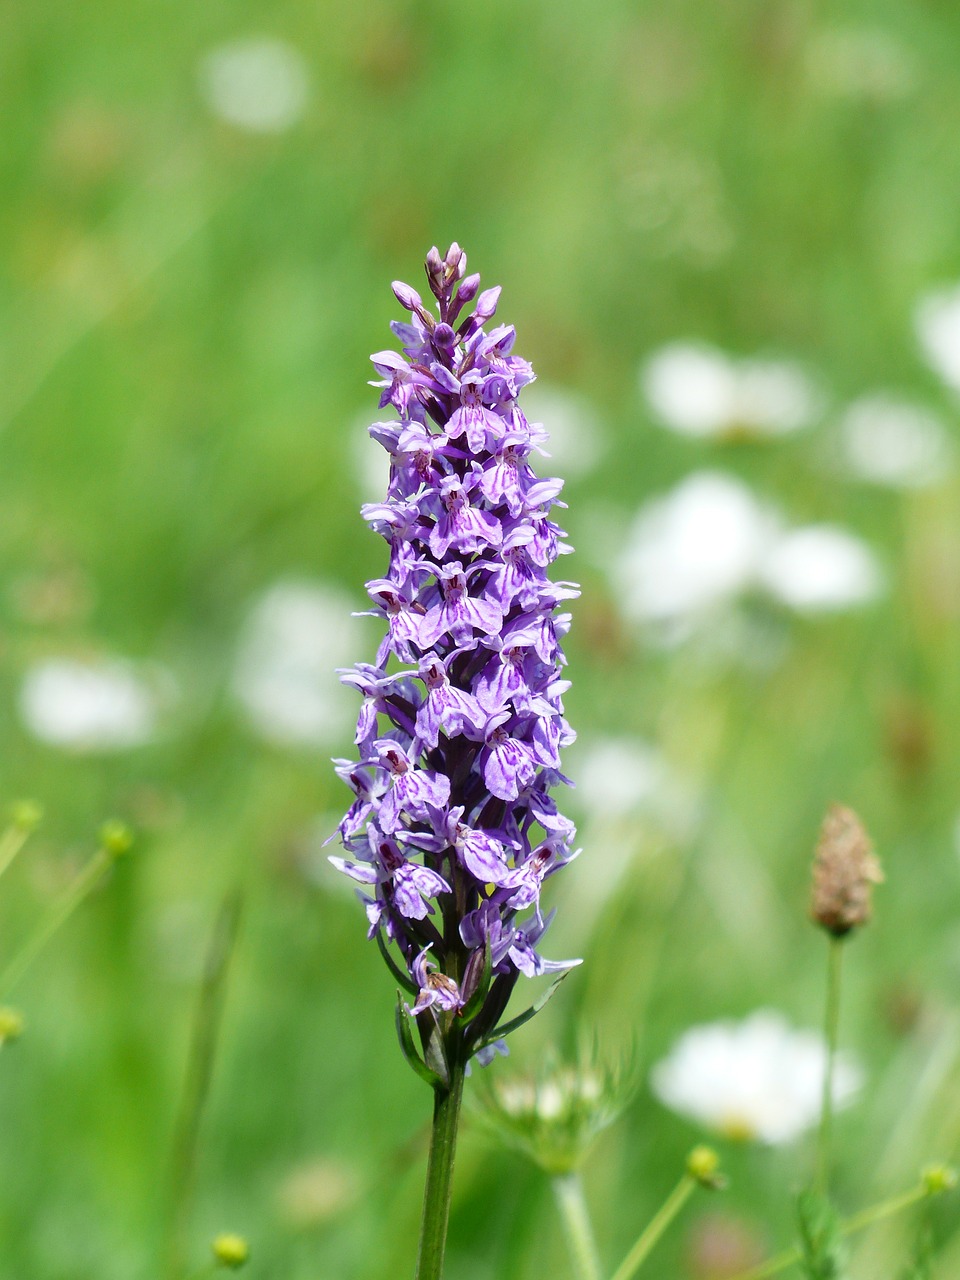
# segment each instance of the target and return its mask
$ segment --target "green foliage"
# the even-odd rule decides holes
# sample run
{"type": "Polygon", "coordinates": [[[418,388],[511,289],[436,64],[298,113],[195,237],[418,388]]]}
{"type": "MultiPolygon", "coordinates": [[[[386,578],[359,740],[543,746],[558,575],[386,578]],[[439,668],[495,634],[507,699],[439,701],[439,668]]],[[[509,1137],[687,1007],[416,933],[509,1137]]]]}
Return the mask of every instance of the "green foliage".
{"type": "Polygon", "coordinates": [[[839,1215],[829,1199],[812,1190],[805,1190],[798,1198],[797,1205],[802,1253],[802,1265],[808,1280],[849,1280],[846,1268],[846,1250],[842,1240],[839,1215]]]}
{"type": "Polygon", "coordinates": [[[934,1280],[933,1260],[934,1256],[934,1243],[933,1234],[928,1224],[924,1224],[918,1234],[912,1258],[901,1274],[901,1280],[934,1280]]]}

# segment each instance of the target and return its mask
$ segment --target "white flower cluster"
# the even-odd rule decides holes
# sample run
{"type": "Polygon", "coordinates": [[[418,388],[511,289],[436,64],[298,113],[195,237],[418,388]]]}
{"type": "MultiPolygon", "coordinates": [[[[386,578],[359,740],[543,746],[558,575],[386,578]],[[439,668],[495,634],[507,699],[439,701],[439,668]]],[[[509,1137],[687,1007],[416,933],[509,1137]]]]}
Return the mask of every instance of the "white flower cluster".
{"type": "MultiPolygon", "coordinates": [[[[723,1136],[775,1145],[790,1142],[815,1124],[820,1113],[827,1057],[824,1039],[818,1032],[794,1029],[780,1013],[760,1009],[741,1022],[723,1021],[692,1027],[683,1034],[666,1058],[655,1066],[650,1079],[653,1091],[663,1104],[723,1136]]],[[[863,1072],[850,1055],[840,1054],[834,1066],[833,1099],[836,1108],[850,1103],[862,1085],[863,1072]]]]}
{"type": "Polygon", "coordinates": [[[641,387],[651,408],[661,424],[684,435],[703,438],[744,435],[760,437],[785,435],[814,421],[821,408],[821,397],[801,367],[791,362],[762,359],[737,360],[706,343],[675,342],[654,353],[641,370],[641,387]]]}
{"type": "Polygon", "coordinates": [[[760,501],[742,480],[725,472],[701,471],[688,476],[670,494],[650,500],[637,514],[612,569],[618,597],[627,618],[642,623],[687,624],[753,588],[802,613],[831,612],[868,603],[880,594],[884,577],[873,551],[851,531],[827,523],[790,528],[772,505],[760,501]]]}

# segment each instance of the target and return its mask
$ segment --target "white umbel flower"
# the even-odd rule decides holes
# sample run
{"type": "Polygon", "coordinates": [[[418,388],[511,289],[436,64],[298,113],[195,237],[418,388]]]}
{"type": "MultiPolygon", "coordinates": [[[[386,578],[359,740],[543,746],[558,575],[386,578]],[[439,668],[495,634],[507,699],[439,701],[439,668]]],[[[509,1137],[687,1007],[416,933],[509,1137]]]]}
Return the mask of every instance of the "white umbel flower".
{"type": "Polygon", "coordinates": [[[38,741],[77,752],[115,752],[144,745],[155,736],[160,706],[164,698],[163,684],[171,681],[156,670],[146,671],[125,660],[113,657],[85,659],[64,656],[42,659],[27,670],[20,692],[19,709],[23,725],[38,741]]]}
{"type": "MultiPolygon", "coordinates": [[[[654,1066],[650,1081],[655,1095],[667,1106],[718,1133],[731,1137],[777,1145],[789,1142],[813,1126],[819,1118],[826,1060],[826,1045],[819,1032],[794,1029],[779,1012],[761,1009],[740,1022],[724,1021],[692,1027],[677,1042],[667,1057],[654,1066]]],[[[834,1066],[834,1105],[839,1107],[851,1101],[862,1084],[863,1072],[849,1055],[840,1054],[834,1066]]]]}
{"type": "Polygon", "coordinates": [[[735,360],[716,348],[701,343],[677,342],[655,351],[641,370],[641,388],[655,416],[664,426],[683,435],[704,438],[738,435],[773,437],[787,434],[808,424],[817,414],[820,399],[808,376],[793,362],[759,359],[735,360]]]}
{"type": "Polygon", "coordinates": [[[736,596],[752,582],[763,554],[779,528],[776,515],[760,503],[748,486],[736,477],[719,472],[705,471],[691,475],[666,496],[651,501],[642,508],[629,531],[615,569],[622,605],[628,617],[640,622],[669,622],[682,619],[736,596]]]}
{"type": "Polygon", "coordinates": [[[916,308],[914,320],[916,333],[927,361],[944,382],[955,391],[960,391],[960,283],[933,291],[922,298],[916,308]]]}
{"type": "Polygon", "coordinates": [[[597,409],[585,396],[555,384],[546,384],[539,379],[524,390],[524,414],[530,423],[543,423],[548,437],[542,446],[548,458],[545,467],[549,473],[572,478],[585,474],[595,467],[605,449],[605,438],[597,409]]]}
{"type": "Polygon", "coordinates": [[[876,485],[899,489],[919,489],[933,485],[944,479],[951,469],[954,452],[952,442],[942,421],[927,408],[885,393],[877,393],[861,397],[852,403],[843,415],[840,426],[841,445],[847,470],[858,479],[876,485]]]}
{"type": "Polygon", "coordinates": [[[875,555],[867,544],[845,529],[827,524],[817,524],[791,530],[778,540],[763,561],[760,572],[760,581],[777,600],[800,613],[829,613],[867,604],[882,592],[883,575],[875,555]]]}
{"type": "Polygon", "coordinates": [[[268,741],[279,745],[327,747],[342,743],[355,714],[355,698],[336,680],[335,668],[349,664],[361,641],[359,620],[351,616],[353,602],[344,592],[327,584],[302,581],[281,581],[268,588],[252,607],[241,636],[232,679],[232,689],[256,731],[268,741]]]}
{"type": "Polygon", "coordinates": [[[309,95],[309,81],[305,62],[301,54],[287,42],[273,38],[251,37],[230,42],[213,50],[202,61],[199,74],[202,91],[212,111],[226,123],[251,132],[268,134],[282,132],[297,122],[304,113],[309,95]]]}

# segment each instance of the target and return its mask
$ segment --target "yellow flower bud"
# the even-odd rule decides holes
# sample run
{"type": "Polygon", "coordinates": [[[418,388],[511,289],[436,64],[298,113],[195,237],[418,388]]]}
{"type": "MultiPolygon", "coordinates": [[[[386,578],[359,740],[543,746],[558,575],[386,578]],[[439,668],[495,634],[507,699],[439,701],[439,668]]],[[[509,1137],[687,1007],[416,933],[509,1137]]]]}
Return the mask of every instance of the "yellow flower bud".
{"type": "Polygon", "coordinates": [[[13,825],[22,831],[27,832],[31,831],[39,825],[43,816],[43,811],[40,805],[30,799],[25,799],[12,804],[10,811],[10,819],[13,825]]]}
{"type": "Polygon", "coordinates": [[[686,1168],[688,1175],[702,1185],[713,1188],[717,1187],[719,1181],[717,1176],[720,1162],[719,1154],[712,1148],[702,1145],[694,1148],[687,1157],[686,1168]]]}
{"type": "Polygon", "coordinates": [[[19,1011],[13,1008],[0,1006],[0,1046],[16,1041],[23,1032],[24,1022],[23,1018],[19,1011]]]}
{"type": "Polygon", "coordinates": [[[99,837],[102,848],[115,859],[125,855],[131,847],[133,842],[133,836],[130,828],[120,821],[113,820],[104,824],[100,830],[99,837]]]}
{"type": "Polygon", "coordinates": [[[951,1190],[958,1184],[958,1173],[952,1166],[939,1164],[927,1166],[922,1173],[922,1181],[927,1194],[934,1195],[951,1190]]]}
{"type": "Polygon", "coordinates": [[[221,1265],[231,1269],[238,1269],[246,1263],[249,1257],[249,1247],[246,1240],[240,1235],[229,1233],[224,1233],[217,1236],[212,1243],[212,1247],[215,1259],[221,1265]]]}

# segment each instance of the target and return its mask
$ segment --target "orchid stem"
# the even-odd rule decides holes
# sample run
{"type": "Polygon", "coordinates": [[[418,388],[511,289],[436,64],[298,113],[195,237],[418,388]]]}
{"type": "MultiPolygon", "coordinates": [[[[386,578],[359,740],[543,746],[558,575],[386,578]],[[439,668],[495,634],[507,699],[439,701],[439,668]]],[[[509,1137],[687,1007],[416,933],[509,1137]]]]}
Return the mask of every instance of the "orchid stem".
{"type": "Polygon", "coordinates": [[[600,1280],[600,1268],[595,1240],[581,1178],[575,1171],[552,1178],[552,1184],[565,1230],[569,1249],[579,1280],[600,1280]]]}
{"type": "Polygon", "coordinates": [[[435,1089],[434,1112],[427,1169],[416,1276],[416,1280],[441,1280],[443,1267],[451,1198],[454,1163],[466,1065],[450,1053],[449,1087],[435,1089]]]}
{"type": "Polygon", "coordinates": [[[822,1102],[817,1157],[817,1189],[824,1198],[829,1194],[831,1166],[835,1067],[839,1030],[840,1001],[842,973],[843,939],[839,937],[831,937],[829,941],[826,1009],[825,1020],[826,1060],[823,1084],[822,1102]]]}
{"type": "Polygon", "coordinates": [[[613,1276],[613,1280],[630,1280],[640,1268],[662,1236],[680,1212],[698,1185],[697,1179],[687,1174],[682,1178],[644,1230],[613,1276]]]}
{"type": "MultiPolygon", "coordinates": [[[[841,1223],[840,1232],[843,1237],[855,1234],[912,1206],[930,1195],[929,1187],[923,1184],[907,1192],[879,1203],[864,1210],[841,1223]]],[[[800,1248],[791,1248],[782,1252],[753,1268],[736,1276],[733,1280],[766,1280],[802,1260],[803,1254],[800,1248]]]]}

